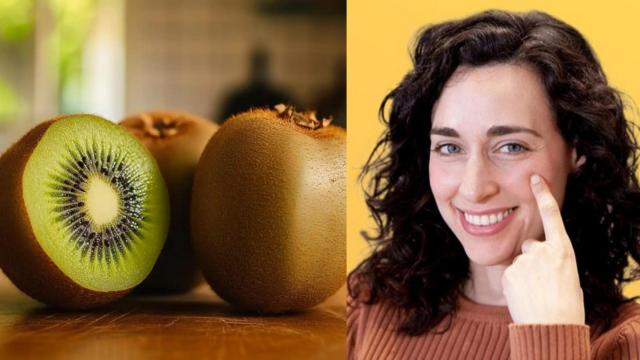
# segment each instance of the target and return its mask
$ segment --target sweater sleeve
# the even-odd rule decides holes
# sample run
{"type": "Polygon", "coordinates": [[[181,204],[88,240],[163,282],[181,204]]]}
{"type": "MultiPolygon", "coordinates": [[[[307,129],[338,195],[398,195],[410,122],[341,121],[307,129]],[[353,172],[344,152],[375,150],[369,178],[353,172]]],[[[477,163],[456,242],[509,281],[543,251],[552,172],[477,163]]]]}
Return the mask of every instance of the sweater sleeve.
{"type": "Polygon", "coordinates": [[[360,311],[361,306],[360,306],[349,296],[347,296],[347,356],[348,360],[352,360],[356,358],[356,342],[358,331],[358,327],[360,311]]]}
{"type": "Polygon", "coordinates": [[[566,359],[587,360],[591,358],[590,349],[590,328],[586,325],[552,324],[509,324],[509,339],[511,356],[511,360],[554,360],[566,359]]]}

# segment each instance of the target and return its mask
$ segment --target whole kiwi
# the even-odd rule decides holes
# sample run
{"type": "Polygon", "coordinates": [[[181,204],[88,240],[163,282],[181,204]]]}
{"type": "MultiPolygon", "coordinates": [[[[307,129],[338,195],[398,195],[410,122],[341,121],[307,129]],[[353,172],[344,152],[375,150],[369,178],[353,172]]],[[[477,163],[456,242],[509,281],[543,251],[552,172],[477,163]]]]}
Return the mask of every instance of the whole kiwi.
{"type": "Polygon", "coordinates": [[[120,127],[97,116],[81,114],[60,117],[37,125],[0,157],[0,203],[5,205],[0,224],[0,267],[19,289],[37,300],[62,308],[91,308],[108,302],[123,296],[142,281],[150,272],[162,248],[167,234],[169,213],[168,195],[164,182],[153,157],[138,141],[120,127]]]}
{"type": "Polygon", "coordinates": [[[155,157],[169,192],[171,211],[171,218],[167,240],[159,258],[151,273],[135,291],[145,293],[178,293],[185,292],[202,282],[202,276],[197,266],[191,249],[189,216],[190,212],[191,192],[194,172],[201,154],[210,138],[218,128],[218,125],[204,118],[184,112],[159,110],[143,112],[128,117],[119,123],[138,139],[151,153],[155,157]]]}
{"type": "Polygon", "coordinates": [[[314,112],[298,113],[291,106],[279,105],[274,109],[256,109],[236,115],[225,122],[209,142],[202,155],[196,171],[192,196],[192,238],[195,254],[212,289],[225,300],[243,309],[264,313],[280,313],[301,310],[314,306],[338,290],[345,280],[346,154],[346,130],[330,125],[329,119],[317,120],[314,112]]]}

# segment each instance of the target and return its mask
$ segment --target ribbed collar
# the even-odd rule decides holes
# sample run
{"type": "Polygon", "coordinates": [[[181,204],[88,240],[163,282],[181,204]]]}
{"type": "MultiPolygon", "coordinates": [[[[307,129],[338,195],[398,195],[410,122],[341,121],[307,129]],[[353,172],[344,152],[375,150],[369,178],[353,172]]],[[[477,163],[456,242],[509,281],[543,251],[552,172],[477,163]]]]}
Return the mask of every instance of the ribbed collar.
{"type": "Polygon", "coordinates": [[[482,304],[474,302],[461,294],[458,299],[458,306],[457,315],[461,317],[484,322],[507,323],[511,323],[512,320],[507,306],[502,306],[482,304]]]}

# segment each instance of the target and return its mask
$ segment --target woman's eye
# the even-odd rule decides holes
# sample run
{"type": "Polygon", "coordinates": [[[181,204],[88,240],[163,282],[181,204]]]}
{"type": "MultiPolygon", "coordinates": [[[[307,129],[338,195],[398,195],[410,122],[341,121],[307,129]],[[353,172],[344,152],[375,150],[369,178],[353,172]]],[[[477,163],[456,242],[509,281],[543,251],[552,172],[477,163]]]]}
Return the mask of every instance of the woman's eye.
{"type": "Polygon", "coordinates": [[[521,145],[517,143],[509,143],[500,147],[499,150],[500,153],[521,153],[527,151],[528,151],[528,149],[522,145],[521,145]]]}
{"type": "Polygon", "coordinates": [[[454,144],[444,144],[436,146],[435,151],[443,155],[452,155],[461,152],[461,148],[458,146],[454,144]]]}

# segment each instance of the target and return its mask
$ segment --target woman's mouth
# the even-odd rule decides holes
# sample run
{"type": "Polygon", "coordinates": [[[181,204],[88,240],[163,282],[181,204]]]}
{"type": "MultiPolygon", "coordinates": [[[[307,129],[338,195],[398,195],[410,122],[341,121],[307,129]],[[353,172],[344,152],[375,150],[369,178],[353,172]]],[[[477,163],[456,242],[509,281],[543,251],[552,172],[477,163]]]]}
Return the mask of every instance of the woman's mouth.
{"type": "Polygon", "coordinates": [[[488,236],[496,234],[506,227],[512,218],[514,213],[517,209],[517,207],[512,207],[514,208],[502,209],[488,212],[484,211],[480,213],[476,212],[472,213],[457,209],[459,214],[459,219],[464,229],[470,234],[476,236],[488,236]]]}

